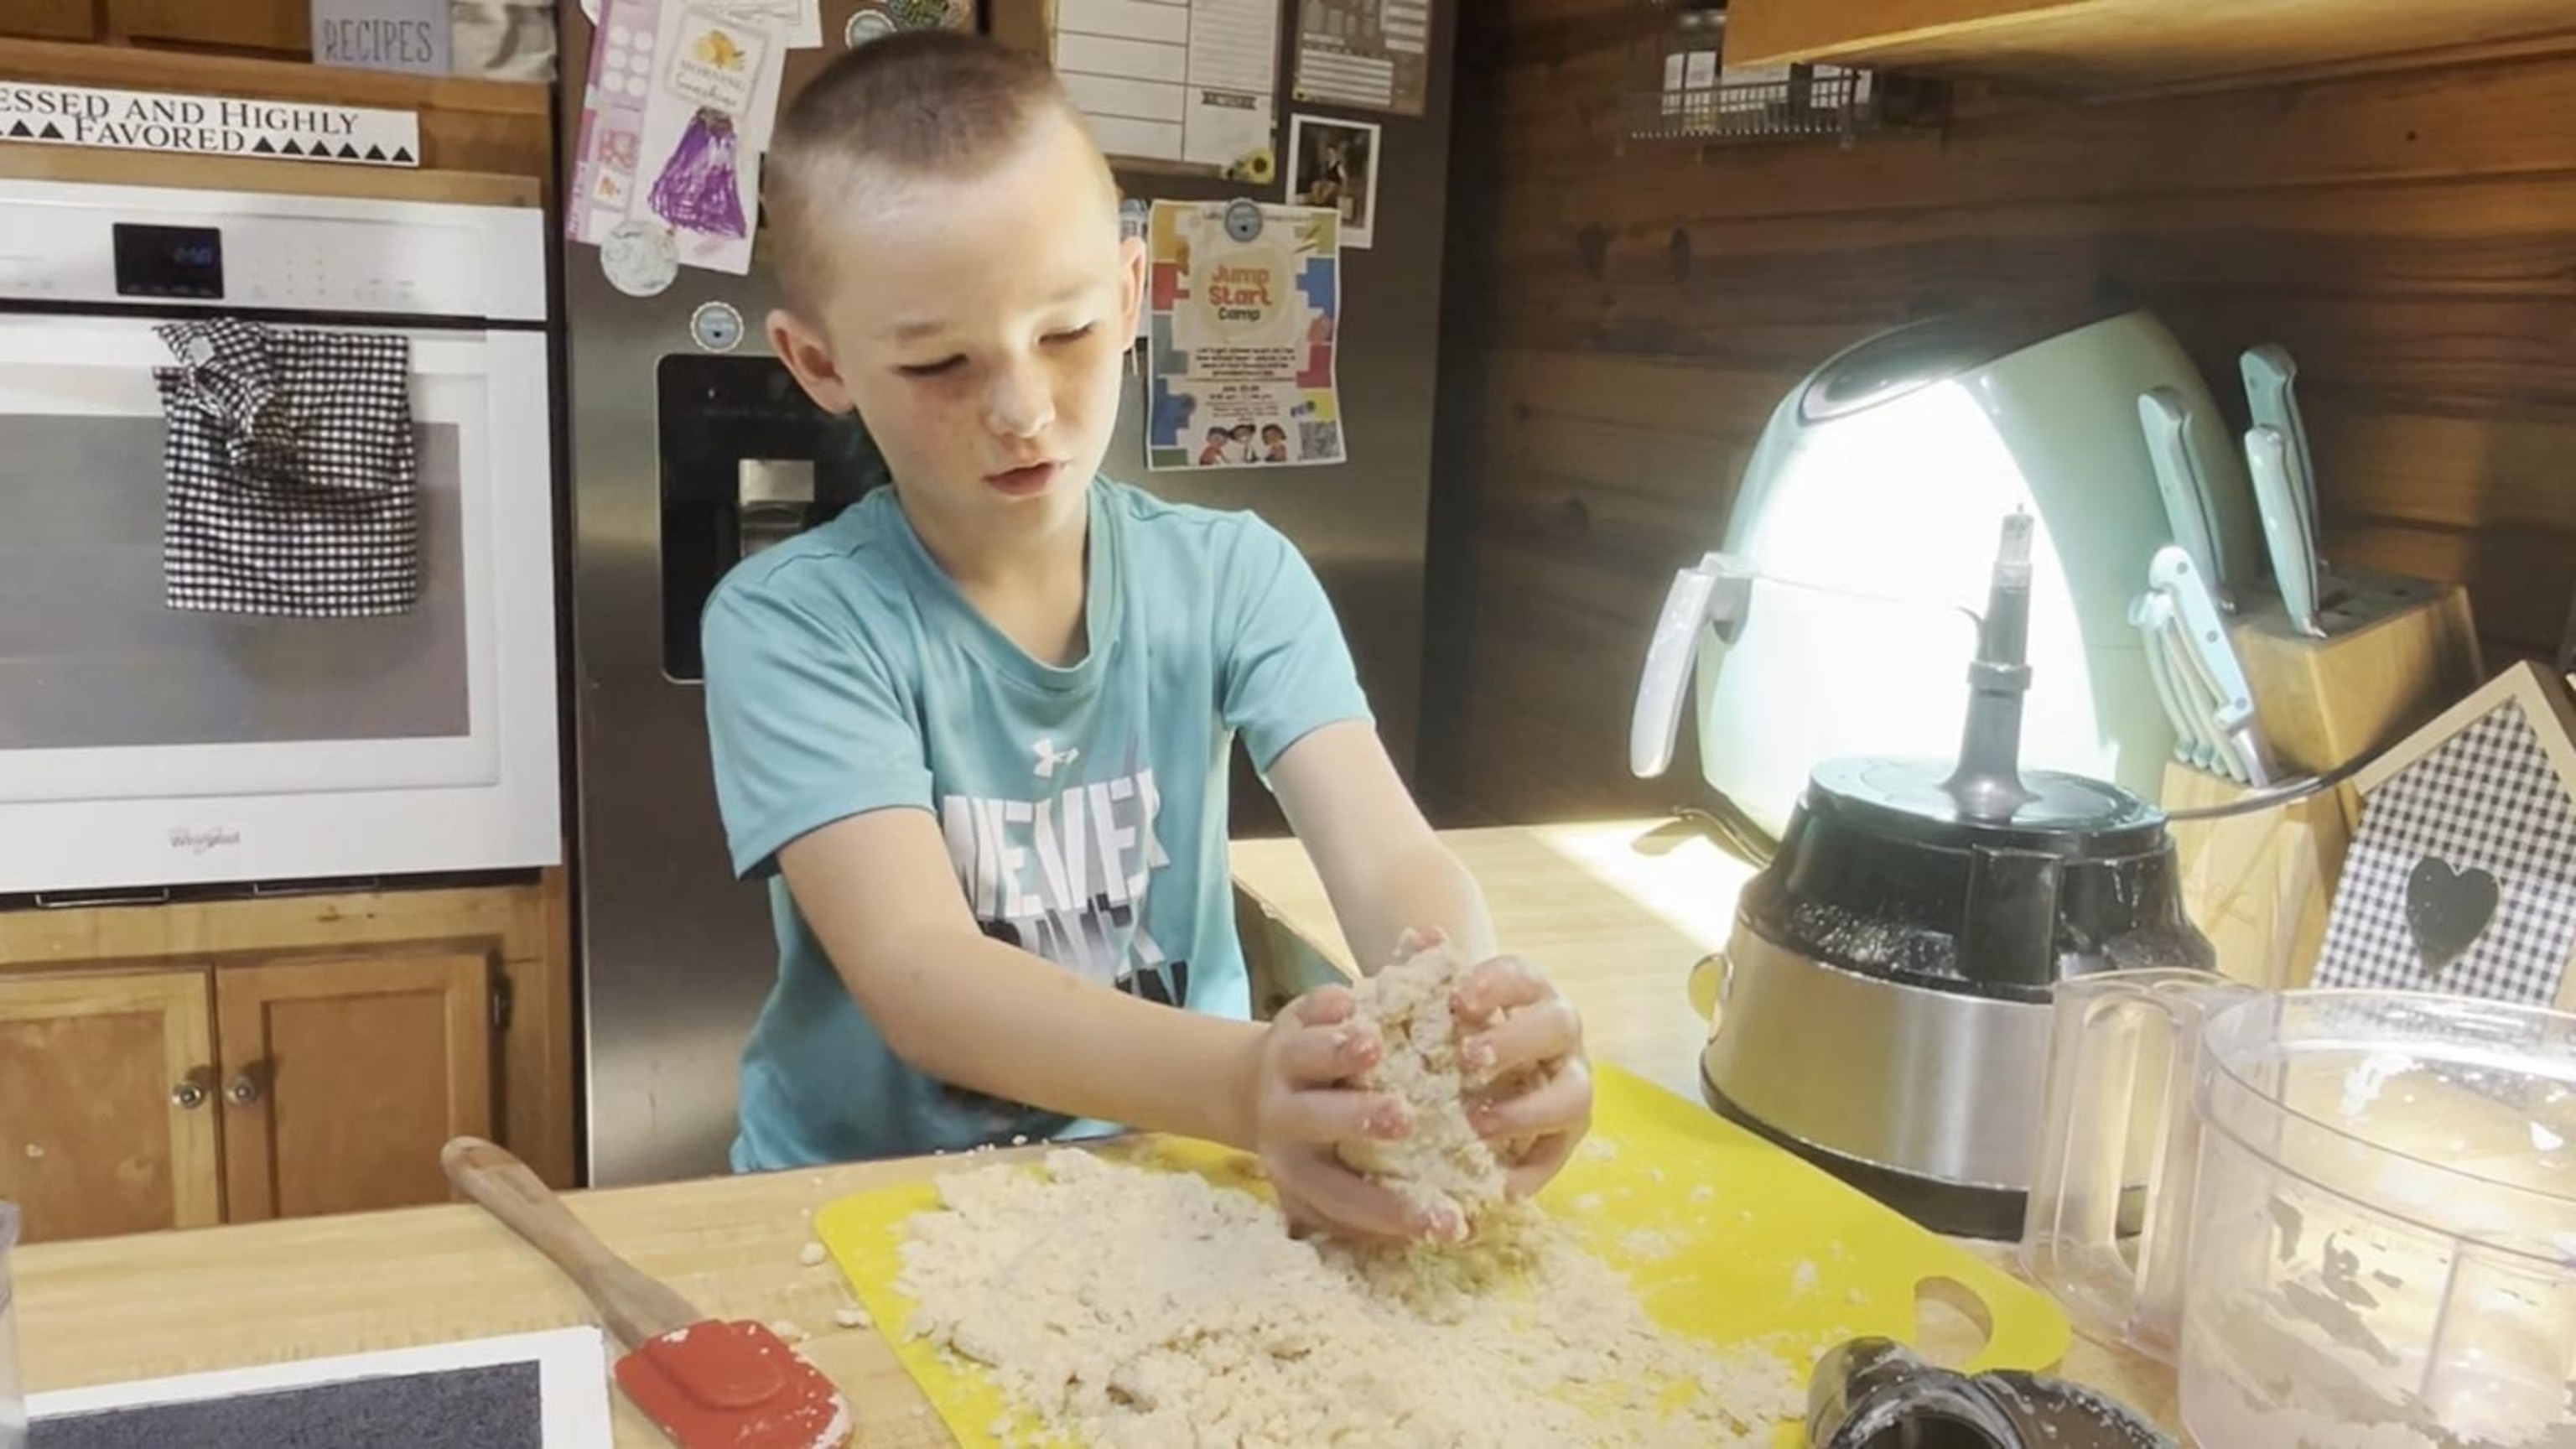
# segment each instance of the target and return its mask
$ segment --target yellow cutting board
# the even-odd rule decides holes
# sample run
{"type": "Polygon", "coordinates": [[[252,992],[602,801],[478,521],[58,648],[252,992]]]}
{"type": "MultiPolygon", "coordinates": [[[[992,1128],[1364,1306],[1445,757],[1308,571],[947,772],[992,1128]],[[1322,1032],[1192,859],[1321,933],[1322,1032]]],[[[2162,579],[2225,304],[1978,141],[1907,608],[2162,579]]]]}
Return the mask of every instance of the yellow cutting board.
{"type": "MultiPolygon", "coordinates": [[[[1757,1339],[1789,1355],[1802,1380],[1824,1349],[1856,1335],[1915,1338],[1918,1288],[1928,1283],[1957,1285],[1981,1303],[1992,1330],[1986,1349],[1966,1368],[2050,1368],[2070,1344],[2068,1321],[2050,1298],[1705,1108],[1614,1067],[1597,1064],[1596,1115],[1585,1147],[1538,1200],[1578,1229],[1590,1248],[1636,1283],[1648,1314],[1668,1328],[1726,1346],[1757,1339]]],[[[932,1180],[843,1197],[817,1213],[815,1228],[900,1358],[962,1445],[996,1445],[993,1427],[1007,1417],[1006,1401],[978,1367],[945,1362],[937,1349],[903,1334],[914,1304],[894,1288],[907,1219],[938,1204],[932,1180]]],[[[1255,1190],[1241,1154],[1182,1139],[1139,1138],[1115,1150],[1255,1190]]],[[[1804,1433],[1783,1433],[1783,1445],[1803,1445],[1804,1433]]],[[[959,1171],[985,1164],[960,1157],[959,1171]]]]}

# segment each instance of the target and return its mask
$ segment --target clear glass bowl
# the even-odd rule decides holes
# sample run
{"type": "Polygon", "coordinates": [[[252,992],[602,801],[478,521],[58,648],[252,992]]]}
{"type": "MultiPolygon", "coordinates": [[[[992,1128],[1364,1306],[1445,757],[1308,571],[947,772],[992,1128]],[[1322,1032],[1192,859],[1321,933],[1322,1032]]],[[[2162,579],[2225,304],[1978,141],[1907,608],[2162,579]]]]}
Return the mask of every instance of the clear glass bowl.
{"type": "Polygon", "coordinates": [[[2023,1248],[2025,1264],[2077,1314],[2176,1365],[2185,1427],[2205,1449],[2268,1449],[2305,1443],[2366,1444],[2375,1449],[2576,1449],[2576,1015],[2456,997],[2396,992],[2254,992],[2197,972],[2137,972],[2070,982],[2059,991],[2047,1130],[2023,1248]],[[2123,1210],[2144,1216],[2137,1237],[2118,1233],[2123,1210]]]}

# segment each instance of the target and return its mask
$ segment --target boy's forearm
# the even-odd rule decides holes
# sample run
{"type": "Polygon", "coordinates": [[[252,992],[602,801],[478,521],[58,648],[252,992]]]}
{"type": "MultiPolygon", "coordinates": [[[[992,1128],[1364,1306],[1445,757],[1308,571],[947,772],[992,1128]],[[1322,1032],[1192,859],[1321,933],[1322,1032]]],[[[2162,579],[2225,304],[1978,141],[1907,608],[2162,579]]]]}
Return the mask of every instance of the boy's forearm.
{"type": "Polygon", "coordinates": [[[1483,961],[1497,954],[1498,948],[1486,901],[1476,881],[1448,848],[1432,836],[1422,846],[1405,852],[1386,868],[1366,878],[1348,883],[1343,892],[1349,900],[1335,899],[1335,911],[1360,971],[1372,974],[1394,958],[1399,937],[1406,930],[1441,929],[1471,961],[1483,961]]]}
{"type": "Polygon", "coordinates": [[[1164,1006],[1088,981],[1019,948],[979,937],[916,965],[891,967],[894,978],[869,991],[851,983],[892,1048],[911,1066],[944,1082],[1056,1112],[1249,1148],[1249,1093],[1262,1026],[1164,1006]]]}
{"type": "Polygon", "coordinates": [[[1484,896],[1472,876],[1423,817],[1373,728],[1361,720],[1346,720],[1313,729],[1281,753],[1268,772],[1272,787],[1321,877],[1358,968],[1370,974],[1389,963],[1405,930],[1440,930],[1474,961],[1485,961],[1499,952],[1484,896]]]}

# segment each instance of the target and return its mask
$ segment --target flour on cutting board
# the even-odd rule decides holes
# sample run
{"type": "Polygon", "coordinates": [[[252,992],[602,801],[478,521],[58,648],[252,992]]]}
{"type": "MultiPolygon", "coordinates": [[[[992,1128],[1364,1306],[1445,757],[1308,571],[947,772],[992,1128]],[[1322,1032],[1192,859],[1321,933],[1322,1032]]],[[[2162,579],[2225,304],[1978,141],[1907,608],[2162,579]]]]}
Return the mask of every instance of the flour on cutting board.
{"type": "MultiPolygon", "coordinates": [[[[988,1367],[1024,1413],[1103,1449],[1380,1442],[1484,1448],[1768,1443],[1772,1426],[1801,1415],[1802,1385],[1782,1358],[1755,1347],[1726,1353],[1656,1326],[1627,1282],[1536,1206],[1507,1200],[1504,1160],[1479,1135],[1464,1106],[1471,1093],[1527,1090],[1527,1069],[1506,1079],[1480,1069],[1464,1048],[1485,1024],[1458,1019],[1452,1001],[1469,963],[1443,940],[1410,940],[1401,959],[1359,985],[1352,1029],[1376,1032],[1382,1053],[1357,1086],[1400,1096],[1413,1124],[1406,1138],[1344,1144],[1344,1162],[1456,1225],[1465,1242],[1375,1248],[1293,1237],[1273,1203],[1198,1175],[1113,1163],[1075,1149],[1051,1152],[1040,1169],[993,1167],[940,1179],[941,1210],[911,1219],[895,1286],[919,1304],[908,1331],[988,1367]]],[[[1640,1227],[1620,1240],[1627,1254],[1651,1262],[1683,1251],[1683,1235],[1640,1227]]],[[[1576,1201],[1579,1211],[1602,1208],[1596,1192],[1576,1201]]]]}
{"type": "Polygon", "coordinates": [[[1260,1447],[1384,1441],[1393,1425],[1405,1444],[1505,1449],[1599,1445],[1756,1446],[1804,1411],[1800,1379],[1784,1360],[1756,1346],[1727,1351],[1662,1329],[1646,1316],[1629,1282],[1578,1245],[1570,1229],[1527,1203],[1496,1207],[1468,1245],[1370,1249],[1291,1237],[1273,1204],[1195,1174],[1117,1164],[1077,1150],[1058,1150],[1038,1170],[1006,1165],[942,1177],[941,1208],[912,1218],[895,1287],[918,1304],[907,1331],[988,1367],[1015,1404],[1051,1429],[1105,1449],[1214,1443],[1260,1447]]]}

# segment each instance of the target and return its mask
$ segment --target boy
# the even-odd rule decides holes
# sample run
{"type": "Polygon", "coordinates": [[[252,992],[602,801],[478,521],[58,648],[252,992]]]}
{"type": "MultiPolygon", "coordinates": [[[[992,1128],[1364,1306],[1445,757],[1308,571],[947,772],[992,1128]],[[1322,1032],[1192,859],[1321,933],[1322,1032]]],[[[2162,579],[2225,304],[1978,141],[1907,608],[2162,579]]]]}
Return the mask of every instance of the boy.
{"type": "Polygon", "coordinates": [[[738,1171],[1127,1127],[1181,1132],[1257,1152],[1293,1217],[1350,1234],[1409,1237],[1455,1232],[1338,1165],[1336,1142],[1406,1131],[1400,1103],[1347,1087],[1374,1049],[1345,1029],[1350,993],[1327,987],[1256,1025],[1228,892],[1224,766],[1238,732],[1315,861],[1359,961],[1388,961],[1408,928],[1445,931],[1482,964],[1459,992],[1479,1056],[1548,1067],[1536,1090],[1476,1108],[1487,1136],[1536,1142],[1512,1167],[1516,1190],[1532,1190],[1559,1169],[1588,1123],[1591,1090],[1576,1017],[1531,968],[1494,955],[1483,900],[1412,803],[1379,742],[1324,595],[1295,549],[1253,515],[1180,507],[1093,476],[1113,428],[1145,279],[1142,243],[1121,238],[1110,169],[1044,63],[969,35],[919,31],[878,40],[837,60],[781,116],[768,163],[767,211],[786,303],[766,320],[773,349],[821,408],[859,413],[894,479],[833,522],[741,564],[712,597],[702,626],[716,783],[738,874],[770,877],[781,973],[743,1055],[738,1171]]]}

